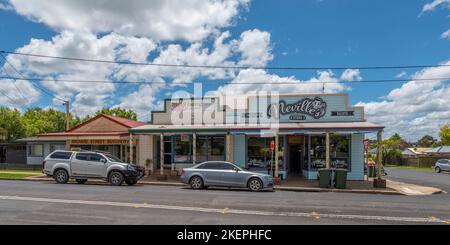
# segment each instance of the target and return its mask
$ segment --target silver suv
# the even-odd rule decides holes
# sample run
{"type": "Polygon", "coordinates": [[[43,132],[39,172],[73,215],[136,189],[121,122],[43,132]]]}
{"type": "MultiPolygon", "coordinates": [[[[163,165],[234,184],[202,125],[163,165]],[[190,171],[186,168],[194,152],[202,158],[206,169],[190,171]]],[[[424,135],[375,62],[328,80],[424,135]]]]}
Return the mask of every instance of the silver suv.
{"type": "Polygon", "coordinates": [[[143,168],[138,166],[123,162],[118,158],[107,153],[81,151],[83,152],[56,150],[46,157],[42,164],[42,172],[47,175],[53,177],[57,183],[67,183],[70,178],[75,179],[79,184],[83,184],[90,178],[103,179],[111,183],[111,185],[120,186],[124,182],[129,185],[135,185],[139,179],[143,177],[145,172],[143,168]]]}

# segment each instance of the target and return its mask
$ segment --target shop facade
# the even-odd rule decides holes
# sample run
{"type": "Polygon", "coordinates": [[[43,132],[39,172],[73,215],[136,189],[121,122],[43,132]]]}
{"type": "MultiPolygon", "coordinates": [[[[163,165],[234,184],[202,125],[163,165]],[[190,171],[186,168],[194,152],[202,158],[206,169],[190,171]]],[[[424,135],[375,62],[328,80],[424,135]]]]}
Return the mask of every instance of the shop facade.
{"type": "Polygon", "coordinates": [[[130,139],[130,134],[128,130],[134,127],[145,125],[145,123],[118,117],[101,114],[65,132],[60,132],[41,134],[34,137],[18,140],[27,144],[27,164],[33,165],[40,164],[46,156],[55,150],[99,151],[106,152],[115,156],[126,162],[134,162],[138,153],[136,147],[138,139],[130,139]]]}
{"type": "Polygon", "coordinates": [[[364,150],[363,141],[367,133],[381,132],[384,127],[366,121],[364,117],[364,107],[349,107],[347,94],[281,94],[274,96],[248,96],[233,105],[220,98],[166,100],[162,111],[152,112],[152,120],[150,124],[130,129],[133,138],[138,138],[138,160],[155,174],[164,174],[166,170],[178,171],[199,162],[226,160],[253,171],[270,173],[283,179],[289,176],[303,176],[308,179],[317,179],[317,169],[328,167],[344,168],[348,170],[348,180],[364,180],[364,150]],[[199,114],[203,119],[198,119],[199,114]]]}

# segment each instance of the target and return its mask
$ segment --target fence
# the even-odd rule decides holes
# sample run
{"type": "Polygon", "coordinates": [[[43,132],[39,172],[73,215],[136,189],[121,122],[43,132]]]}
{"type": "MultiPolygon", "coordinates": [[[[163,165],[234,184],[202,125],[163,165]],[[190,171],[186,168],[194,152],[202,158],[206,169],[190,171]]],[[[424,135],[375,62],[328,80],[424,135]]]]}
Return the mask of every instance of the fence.
{"type": "Polygon", "coordinates": [[[405,166],[419,167],[424,168],[428,168],[434,166],[437,160],[442,159],[449,159],[450,155],[442,155],[440,156],[421,156],[415,157],[399,158],[398,161],[398,165],[405,166]]]}

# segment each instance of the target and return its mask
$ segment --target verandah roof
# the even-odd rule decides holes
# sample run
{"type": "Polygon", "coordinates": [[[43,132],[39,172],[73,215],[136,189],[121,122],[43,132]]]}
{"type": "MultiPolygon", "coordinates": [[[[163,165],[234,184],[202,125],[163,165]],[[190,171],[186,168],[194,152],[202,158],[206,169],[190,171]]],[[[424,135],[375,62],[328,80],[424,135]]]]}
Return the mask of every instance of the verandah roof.
{"type": "MultiPolygon", "coordinates": [[[[146,125],[130,129],[129,132],[137,134],[142,133],[158,133],[189,132],[218,132],[243,133],[253,131],[273,131],[276,129],[275,125],[271,125],[249,124],[237,124],[229,125],[222,124],[220,125],[146,125]]],[[[333,131],[340,132],[373,132],[384,129],[384,126],[379,125],[367,122],[328,122],[326,123],[280,123],[278,126],[279,131],[284,132],[296,132],[300,133],[305,132],[333,131]]]]}

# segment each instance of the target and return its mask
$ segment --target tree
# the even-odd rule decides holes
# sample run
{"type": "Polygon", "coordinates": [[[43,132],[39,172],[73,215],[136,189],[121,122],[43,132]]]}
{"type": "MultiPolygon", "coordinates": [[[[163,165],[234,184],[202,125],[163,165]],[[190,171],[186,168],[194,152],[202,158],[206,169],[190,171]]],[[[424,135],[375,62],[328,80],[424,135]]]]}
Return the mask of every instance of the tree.
{"type": "Polygon", "coordinates": [[[390,138],[383,141],[382,144],[382,160],[384,164],[386,164],[391,161],[400,157],[401,157],[401,151],[410,146],[410,144],[405,141],[398,133],[393,134],[390,138]]]}
{"type": "Polygon", "coordinates": [[[113,108],[104,108],[96,112],[96,115],[103,114],[105,114],[120,117],[129,119],[133,120],[137,120],[137,113],[130,109],[128,110],[123,108],[117,107],[113,108]]]}
{"type": "MultiPolygon", "coordinates": [[[[26,136],[34,136],[38,134],[54,132],[62,132],[66,131],[66,116],[65,112],[64,112],[50,108],[48,109],[44,109],[37,107],[31,108],[26,111],[23,116],[23,121],[26,131],[26,136]]],[[[81,123],[82,119],[77,116],[75,117],[71,114],[70,121],[70,126],[73,127],[81,123]]]]}
{"type": "Polygon", "coordinates": [[[450,145],[450,123],[448,123],[444,125],[440,128],[440,133],[439,133],[442,145],[446,145],[446,146],[450,145]]]}
{"type": "Polygon", "coordinates": [[[6,133],[6,137],[5,141],[7,142],[11,142],[24,137],[26,136],[25,129],[21,116],[20,111],[16,109],[12,109],[5,107],[0,107],[0,128],[3,128],[6,133]]]}
{"type": "Polygon", "coordinates": [[[433,146],[433,145],[436,141],[433,137],[429,135],[426,135],[422,137],[418,142],[418,146],[421,147],[429,147],[433,146]]]}
{"type": "Polygon", "coordinates": [[[45,110],[36,106],[35,108],[31,108],[26,111],[23,116],[23,120],[25,127],[27,136],[34,136],[41,133],[58,132],[65,131],[66,127],[66,117],[65,113],[51,108],[45,110]]]}

